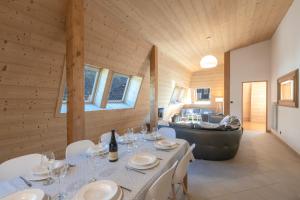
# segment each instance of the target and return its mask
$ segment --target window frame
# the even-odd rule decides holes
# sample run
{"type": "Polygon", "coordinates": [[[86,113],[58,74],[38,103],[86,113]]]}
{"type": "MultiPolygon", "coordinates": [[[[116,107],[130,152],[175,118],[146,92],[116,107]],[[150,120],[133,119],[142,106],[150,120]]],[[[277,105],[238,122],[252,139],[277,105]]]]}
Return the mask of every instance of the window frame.
{"type": "Polygon", "coordinates": [[[211,88],[209,87],[198,87],[200,88],[196,88],[195,91],[195,96],[196,102],[206,102],[211,101],[211,88]],[[200,99],[199,101],[198,96],[197,90],[199,89],[209,89],[209,98],[207,99],[200,99]]]}
{"type": "MultiPolygon", "coordinates": [[[[97,72],[96,73],[96,75],[93,87],[92,92],[90,99],[86,100],[84,97],[84,102],[87,104],[93,104],[95,99],[95,94],[98,86],[98,82],[100,78],[101,74],[101,68],[99,68],[86,64],[84,66],[84,70],[88,69],[88,70],[97,72]]],[[[62,98],[62,104],[66,104],[67,102],[67,100],[64,100],[64,90],[67,89],[67,84],[65,80],[62,98]]],[[[85,74],[84,76],[84,82],[85,80],[85,74]]]]}
{"type": "Polygon", "coordinates": [[[107,103],[124,103],[124,100],[126,96],[128,87],[130,82],[131,76],[119,73],[114,72],[112,76],[110,87],[107,98],[107,103]],[[126,85],[123,93],[122,100],[109,100],[110,93],[112,88],[113,82],[113,80],[115,76],[117,76],[126,77],[127,79],[126,85]]]}
{"type": "Polygon", "coordinates": [[[177,104],[184,103],[184,100],[183,99],[186,94],[187,90],[187,88],[180,86],[176,85],[173,90],[172,94],[170,98],[170,103],[168,104],[174,104],[172,105],[177,104]],[[175,103],[173,100],[172,102],[176,89],[178,93],[177,94],[175,99],[174,97],[175,101],[175,103]]]}
{"type": "Polygon", "coordinates": [[[96,92],[95,92],[97,88],[99,79],[100,79],[101,73],[101,68],[97,68],[90,65],[85,65],[84,68],[89,70],[97,72],[96,73],[96,75],[92,91],[91,96],[91,98],[87,100],[84,99],[84,102],[88,104],[93,104],[95,99],[95,96],[96,92]]]}

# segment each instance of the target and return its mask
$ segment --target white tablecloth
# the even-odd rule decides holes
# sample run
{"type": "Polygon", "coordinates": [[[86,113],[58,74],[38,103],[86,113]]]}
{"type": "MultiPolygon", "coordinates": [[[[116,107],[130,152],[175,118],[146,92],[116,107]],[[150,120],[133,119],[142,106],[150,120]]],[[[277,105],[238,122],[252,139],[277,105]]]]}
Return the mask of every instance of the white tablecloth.
{"type": "MultiPolygon", "coordinates": [[[[90,179],[95,177],[98,181],[103,179],[115,181],[118,184],[129,188],[133,191],[131,192],[124,190],[124,195],[123,200],[131,200],[136,199],[140,200],[144,199],[147,191],[154,181],[177,160],[180,160],[187,150],[189,146],[185,140],[180,139],[176,139],[176,141],[179,145],[177,148],[170,151],[160,151],[155,149],[152,141],[143,142],[139,142],[139,147],[132,152],[127,152],[127,146],[118,144],[119,150],[119,161],[111,163],[106,159],[108,158],[97,159],[96,163],[80,156],[77,157],[71,160],[77,166],[70,168],[70,169],[66,177],[62,179],[61,186],[56,182],[51,185],[45,186],[40,182],[32,182],[34,188],[40,188],[47,194],[51,196],[57,194],[59,190],[66,192],[68,196],[67,200],[72,198],[81,186],[87,184],[90,179]],[[144,151],[149,152],[162,159],[157,167],[145,171],[145,175],[126,169],[127,160],[135,153],[144,151]]],[[[16,178],[12,180],[4,182],[0,182],[0,198],[17,191],[28,188],[20,178],[16,178]]]]}

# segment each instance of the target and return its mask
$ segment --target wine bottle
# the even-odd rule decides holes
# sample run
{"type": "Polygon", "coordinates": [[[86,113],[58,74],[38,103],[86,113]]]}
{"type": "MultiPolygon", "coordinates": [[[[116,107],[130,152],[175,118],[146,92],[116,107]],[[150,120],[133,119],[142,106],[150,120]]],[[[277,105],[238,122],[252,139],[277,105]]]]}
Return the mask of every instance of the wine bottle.
{"type": "Polygon", "coordinates": [[[109,153],[108,158],[110,162],[116,162],[118,159],[118,147],[115,136],[115,130],[112,130],[111,133],[111,140],[109,146],[109,153]]]}

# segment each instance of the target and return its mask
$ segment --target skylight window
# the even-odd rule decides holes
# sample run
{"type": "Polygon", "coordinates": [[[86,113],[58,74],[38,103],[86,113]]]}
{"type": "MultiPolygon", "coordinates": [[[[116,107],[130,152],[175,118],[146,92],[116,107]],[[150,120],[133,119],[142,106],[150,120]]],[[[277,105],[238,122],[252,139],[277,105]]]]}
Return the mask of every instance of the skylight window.
{"type": "MultiPolygon", "coordinates": [[[[96,85],[97,81],[99,77],[99,71],[101,71],[97,68],[92,67],[88,66],[85,66],[84,75],[85,79],[84,98],[85,102],[88,103],[92,103],[94,100],[96,85]]],[[[68,92],[67,91],[67,87],[65,87],[63,97],[63,103],[66,103],[67,101],[68,92]]]]}
{"type": "Polygon", "coordinates": [[[173,91],[173,93],[171,97],[170,104],[172,104],[183,103],[185,99],[187,91],[187,89],[182,87],[176,86],[173,91]]]}
{"type": "MultiPolygon", "coordinates": [[[[110,76],[111,71],[105,68],[101,68],[93,67],[89,65],[85,65],[84,72],[84,81],[85,85],[84,92],[84,98],[85,102],[84,109],[86,111],[113,110],[114,109],[129,109],[134,108],[136,103],[141,86],[143,78],[138,76],[130,75],[132,76],[117,73],[113,73],[111,81],[108,81],[110,76]],[[110,92],[104,92],[108,90],[110,92]]],[[[60,88],[59,96],[60,100],[57,105],[57,112],[62,113],[67,113],[67,104],[68,92],[65,81],[65,69],[64,71],[62,81],[60,88]]]]}
{"type": "Polygon", "coordinates": [[[119,103],[124,101],[124,98],[126,93],[127,85],[128,87],[129,78],[128,76],[120,74],[114,74],[112,79],[111,88],[109,94],[108,101],[109,103],[113,103],[114,102],[119,103]]]}
{"type": "Polygon", "coordinates": [[[85,87],[84,96],[85,102],[92,103],[94,99],[95,89],[95,88],[99,73],[99,69],[90,67],[85,66],[85,87]]]}

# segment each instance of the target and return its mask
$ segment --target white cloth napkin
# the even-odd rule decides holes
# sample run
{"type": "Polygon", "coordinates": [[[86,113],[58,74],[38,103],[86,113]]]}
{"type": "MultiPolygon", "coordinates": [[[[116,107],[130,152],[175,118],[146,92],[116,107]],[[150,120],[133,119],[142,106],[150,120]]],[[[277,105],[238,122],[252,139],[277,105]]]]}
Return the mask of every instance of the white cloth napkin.
{"type": "Polygon", "coordinates": [[[21,180],[14,179],[14,180],[8,182],[0,181],[0,198],[2,198],[8,195],[16,192],[20,190],[20,188],[24,188],[25,190],[26,186],[25,183],[21,182],[23,181],[21,180]]]}

